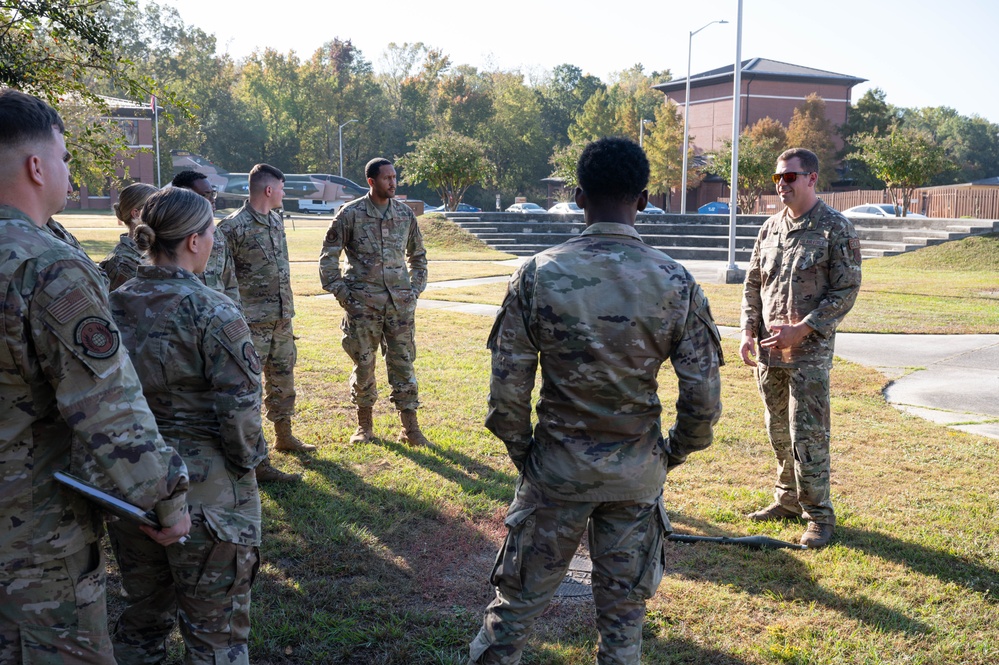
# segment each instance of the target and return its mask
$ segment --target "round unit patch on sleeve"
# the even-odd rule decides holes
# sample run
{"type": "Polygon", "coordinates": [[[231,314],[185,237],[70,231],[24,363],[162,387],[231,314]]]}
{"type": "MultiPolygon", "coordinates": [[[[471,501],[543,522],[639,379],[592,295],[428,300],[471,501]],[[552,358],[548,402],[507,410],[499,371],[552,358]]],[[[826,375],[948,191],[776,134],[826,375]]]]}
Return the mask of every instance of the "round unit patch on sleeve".
{"type": "Polygon", "coordinates": [[[249,341],[244,344],[242,350],[244,358],[246,361],[248,366],[254,373],[259,374],[261,373],[261,363],[259,358],[251,341],[249,341]]]}
{"type": "Polygon", "coordinates": [[[120,344],[119,333],[111,329],[109,321],[98,317],[87,317],[80,321],[75,328],[74,337],[75,342],[82,347],[87,356],[99,359],[105,359],[111,357],[118,351],[120,344]]]}

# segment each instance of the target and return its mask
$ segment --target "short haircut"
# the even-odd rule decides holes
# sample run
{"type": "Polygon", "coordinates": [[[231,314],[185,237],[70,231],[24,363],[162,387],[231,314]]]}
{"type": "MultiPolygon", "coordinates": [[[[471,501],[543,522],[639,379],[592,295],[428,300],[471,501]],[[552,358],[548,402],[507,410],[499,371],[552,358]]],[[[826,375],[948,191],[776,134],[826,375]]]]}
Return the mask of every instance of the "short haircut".
{"type": "Polygon", "coordinates": [[[819,163],[817,155],[811,151],[803,148],[792,148],[784,151],[779,157],[777,161],[788,161],[795,158],[798,158],[802,168],[807,172],[812,173],[819,173],[819,163]]]}
{"type": "Polygon", "coordinates": [[[385,165],[393,166],[393,163],[389,160],[382,157],[378,157],[370,160],[365,167],[365,177],[373,179],[378,177],[381,167],[385,165]]]}
{"type": "Polygon", "coordinates": [[[631,139],[606,137],[589,144],[584,148],[577,163],[577,179],[580,187],[589,199],[628,202],[636,201],[647,186],[650,174],[649,162],[642,148],[631,139]]]}
{"type": "Polygon", "coordinates": [[[285,177],[282,171],[266,163],[258,163],[250,170],[248,178],[249,190],[252,193],[258,193],[264,190],[268,180],[273,179],[281,182],[285,182],[285,177]]]}
{"type": "Polygon", "coordinates": [[[195,182],[204,179],[208,179],[207,174],[192,170],[186,170],[180,172],[175,175],[171,182],[171,186],[188,189],[192,189],[195,182]]]}
{"type": "Polygon", "coordinates": [[[134,239],[140,251],[147,251],[152,258],[164,256],[171,259],[176,259],[176,249],[183,240],[192,234],[203,235],[214,222],[214,216],[211,204],[205,198],[186,188],[172,187],[158,191],[146,200],[141,213],[141,221],[134,230],[134,239]]]}
{"type": "Polygon", "coordinates": [[[9,88],[0,91],[0,147],[7,148],[15,147],[31,142],[51,139],[53,126],[57,127],[60,133],[65,133],[65,126],[57,111],[48,104],[36,97],[9,88]]]}

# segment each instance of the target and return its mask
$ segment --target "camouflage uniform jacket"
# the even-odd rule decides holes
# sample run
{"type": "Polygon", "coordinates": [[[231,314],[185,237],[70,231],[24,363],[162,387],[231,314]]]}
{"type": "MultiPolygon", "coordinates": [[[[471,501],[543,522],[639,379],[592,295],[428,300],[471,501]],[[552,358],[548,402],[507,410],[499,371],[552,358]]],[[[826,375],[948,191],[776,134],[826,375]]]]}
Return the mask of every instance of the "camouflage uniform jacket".
{"type": "Polygon", "coordinates": [[[156,417],[162,435],[185,459],[190,473],[191,487],[188,499],[192,512],[202,512],[220,540],[255,546],[260,544],[260,505],[253,468],[267,455],[261,428],[260,362],[253,348],[248,325],[237,307],[227,298],[201,284],[195,275],[178,267],[140,266],[137,277],[111,295],[112,312],[121,330],[122,341],[131,354],[146,397],[156,417]]]}
{"type": "Polygon", "coordinates": [[[633,227],[614,223],[591,224],[581,236],[535,255],[512,276],[507,295],[488,339],[492,362],[487,428],[505,442],[511,458],[527,479],[559,499],[579,501],[618,501],[645,498],[660,491],[669,470],[685,461],[688,454],[711,445],[713,425],[721,414],[719,366],[723,361],[719,336],[706,299],[691,274],[665,254],[644,244],[633,227]],[[661,429],[657,374],[664,360],[670,359],[679,384],[676,421],[664,441],[661,429]],[[542,382],[537,409],[538,422],[532,433],[530,400],[540,354],[542,382]]]}
{"type": "Polygon", "coordinates": [[[394,199],[389,199],[389,207],[383,217],[375,207],[368,195],[344,205],[339,209],[327,232],[320,257],[320,272],[323,289],[333,293],[342,303],[349,290],[360,301],[365,301],[365,295],[388,294],[390,299],[398,306],[423,292],[427,282],[427,262],[421,234],[414,214],[408,206],[394,199]],[[340,256],[344,251],[347,257],[347,268],[344,275],[340,269],[340,256]]]}
{"type": "Polygon", "coordinates": [[[274,210],[265,215],[257,212],[247,202],[237,211],[220,222],[217,229],[223,232],[233,262],[242,308],[248,324],[270,323],[294,317],[293,295],[291,290],[289,257],[284,225],[280,213],[274,210]]]}
{"type": "Polygon", "coordinates": [[[220,232],[216,229],[213,247],[205,271],[198,276],[201,282],[213,290],[229,297],[237,306],[241,306],[241,301],[234,263],[232,256],[228,249],[224,233],[220,232]]]}
{"type": "Polygon", "coordinates": [[[120,236],[120,241],[111,252],[99,263],[99,267],[103,271],[110,283],[109,290],[114,290],[136,275],[137,268],[143,261],[143,255],[138,248],[134,240],[127,233],[120,236]]]}
{"type": "Polygon", "coordinates": [[[66,471],[156,513],[164,527],[176,524],[186,512],[187,470],[179,454],[164,444],[126,351],[120,348],[120,334],[110,315],[105,287],[94,264],[12,207],[0,207],[0,296],[3,300],[0,323],[0,410],[0,568],[16,568],[68,556],[98,539],[101,532],[101,513],[76,494],[57,485],[51,472],[66,471]]]}
{"type": "Polygon", "coordinates": [[[782,358],[781,352],[759,347],[759,362],[768,366],[789,367],[808,365],[831,367],[836,328],[853,306],[861,284],[860,242],[850,221],[820,200],[810,211],[798,219],[794,219],[787,208],[765,221],[755,243],[746,277],[742,304],[741,329],[752,333],[758,340],[769,336],[768,324],[776,322],[805,323],[813,329],[800,346],[790,350],[789,358],[782,358]]]}

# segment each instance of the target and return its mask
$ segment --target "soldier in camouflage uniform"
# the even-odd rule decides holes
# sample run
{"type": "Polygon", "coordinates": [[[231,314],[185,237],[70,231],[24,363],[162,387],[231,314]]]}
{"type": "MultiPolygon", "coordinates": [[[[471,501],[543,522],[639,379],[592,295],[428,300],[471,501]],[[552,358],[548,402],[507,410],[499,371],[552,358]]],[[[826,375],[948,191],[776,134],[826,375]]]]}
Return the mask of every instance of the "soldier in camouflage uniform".
{"type": "Polygon", "coordinates": [[[203,285],[196,277],[209,258],[215,226],[209,204],[191,191],[173,187],[157,194],[148,200],[135,235],[139,247],[148,250],[152,265],[140,266],[137,277],[110,295],[112,311],[164,438],[180,452],[190,471],[188,499],[193,524],[186,544],[163,548],[145,538],[134,525],[120,520],[109,529],[121,573],[126,606],[111,636],[119,665],[164,662],[166,639],[178,621],[187,650],[186,664],[249,663],[248,651],[250,589],[258,567],[262,509],[253,468],[267,456],[260,420],[260,366],[245,318],[231,300],[203,285]]]}
{"type": "Polygon", "coordinates": [[[0,663],[114,663],[108,638],[105,593],[105,564],[98,542],[103,529],[102,513],[80,496],[55,483],[54,471],[66,471],[157,514],[162,531],[144,530],[162,546],[177,542],[191,527],[186,505],[187,469],[179,455],[163,443],[109,310],[105,286],[92,262],[44,228],[47,220],[64,207],[69,182],[63,123],[52,108],[35,98],[10,89],[0,92],[0,324],[5,332],[0,339],[0,521],[3,525],[0,552],[0,663]]]}
{"type": "Polygon", "coordinates": [[[693,452],[709,447],[721,411],[719,365],[723,362],[719,335],[703,292],[686,270],[661,251],[645,245],[634,228],[636,215],[647,203],[648,162],[642,149],[631,140],[614,138],[588,144],[577,165],[576,203],[583,209],[587,226],[581,236],[535,255],[515,273],[487,343],[493,355],[487,428],[503,441],[520,475],[505,524],[509,530],[490,577],[497,595],[486,610],[482,628],[470,647],[470,663],[517,664],[534,623],[558,588],[585,531],[588,535],[599,640],[598,664],[639,664],[646,600],[655,593],[664,571],[665,540],[671,528],[661,496],[666,475],[693,452]],[[661,428],[657,373],[667,359],[678,377],[677,420],[664,438],[661,428]],[[539,359],[542,373],[537,426],[531,427],[531,395],[539,359]]]}
{"type": "Polygon", "coordinates": [[[800,148],[785,151],[778,160],[774,181],[785,208],[764,223],[755,243],[744,286],[741,321],[742,337],[740,353],[745,363],[756,368],[759,390],[764,402],[766,426],[779,465],[773,504],[747,516],[755,522],[804,517],[809,523],[799,542],[815,549],[827,545],[833,534],[835,518],[830,496],[830,432],[829,375],[832,364],[836,328],[854,304],[861,284],[860,242],[851,222],[818,199],[815,190],[819,166],[816,154],[800,148]]]}
{"type": "MultiPolygon", "coordinates": [[[[234,262],[244,313],[249,324],[254,344],[263,364],[267,416],[274,424],[276,439],[275,448],[279,450],[307,452],[316,450],[314,445],[304,443],[292,434],[291,424],[295,406],[294,370],[297,354],[292,324],[294,309],[287,242],[282,216],[278,211],[284,195],[284,174],[268,164],[256,164],[249,174],[249,200],[237,211],[220,222],[219,228],[226,237],[234,262]]],[[[297,476],[280,472],[266,461],[257,467],[257,479],[264,481],[294,481],[297,476]]]]}
{"type": "Polygon", "coordinates": [[[119,200],[113,206],[118,221],[127,227],[128,233],[121,235],[118,245],[98,265],[109,281],[109,290],[114,290],[136,275],[137,268],[143,261],[142,253],[138,249],[133,239],[134,228],[138,223],[142,206],[147,199],[159,189],[151,185],[142,183],[133,183],[122,190],[119,195],[119,200]]]}
{"type": "MultiPolygon", "coordinates": [[[[212,253],[204,272],[199,275],[199,279],[210,288],[227,296],[240,307],[241,301],[233,258],[228,248],[224,234],[216,234],[212,253]]],[[[171,186],[190,190],[209,201],[214,213],[216,201],[216,192],[211,185],[207,175],[191,170],[186,170],[175,175],[171,182],[171,186]]]]}
{"type": "Polygon", "coordinates": [[[377,398],[374,370],[376,357],[380,344],[383,351],[391,390],[391,400],[399,411],[403,426],[399,439],[411,445],[429,445],[417,421],[418,386],[413,365],[415,358],[415,312],[417,300],[427,284],[426,255],[416,217],[409,207],[395,199],[396,173],[390,160],[376,157],[366,165],[366,176],[370,189],[367,195],[340,208],[327,232],[320,257],[320,272],[323,289],[333,293],[344,310],[342,346],[355,364],[350,380],[351,399],[357,408],[358,428],[350,440],[354,444],[373,439],[372,408],[377,398]],[[346,274],[340,272],[340,256],[345,251],[347,259],[346,274]]]}

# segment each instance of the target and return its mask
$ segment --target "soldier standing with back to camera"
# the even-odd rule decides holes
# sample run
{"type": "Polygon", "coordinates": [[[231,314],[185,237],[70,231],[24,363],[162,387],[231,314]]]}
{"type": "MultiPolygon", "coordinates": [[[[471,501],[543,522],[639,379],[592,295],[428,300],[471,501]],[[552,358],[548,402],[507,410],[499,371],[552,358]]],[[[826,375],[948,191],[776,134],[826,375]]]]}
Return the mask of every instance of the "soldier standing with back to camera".
{"type": "Polygon", "coordinates": [[[709,447],[720,412],[720,338],[704,294],[687,270],[664,253],[643,243],[634,226],[637,214],[647,206],[649,165],[643,150],[631,140],[604,138],[585,147],[578,162],[575,201],[584,211],[586,228],[580,236],[533,256],[513,276],[488,341],[492,362],[487,428],[503,441],[520,476],[505,522],[509,531],[490,576],[497,596],[486,610],[480,632],[470,646],[470,663],[516,665],[534,625],[556,591],[585,532],[588,538],[599,642],[597,662],[603,665],[639,664],[646,600],[655,593],[664,572],[664,542],[671,528],[662,499],[667,472],[682,464],[690,453],[709,447]],[[657,375],[667,359],[678,379],[676,422],[663,437],[657,375]],[[536,425],[532,430],[531,396],[539,361],[542,378],[536,425]]]}
{"type": "MultiPolygon", "coordinates": [[[[297,355],[292,323],[294,309],[288,249],[283,220],[279,211],[284,195],[284,174],[269,164],[256,164],[249,173],[249,199],[240,209],[220,222],[218,228],[224,235],[234,262],[243,311],[250,328],[254,345],[263,365],[264,387],[264,401],[268,418],[274,423],[277,450],[307,452],[314,451],[317,447],[302,442],[292,434],[291,425],[295,407],[294,371],[297,355]]],[[[300,476],[279,471],[266,460],[256,467],[257,480],[283,482],[297,480],[300,476]]]]}
{"type": "Polygon", "coordinates": [[[149,255],[149,265],[139,266],[137,276],[109,296],[113,314],[162,433],[186,461],[191,476],[188,499],[193,523],[185,545],[163,548],[145,538],[134,525],[120,520],[108,529],[120,569],[125,606],[112,635],[118,665],[143,665],[166,660],[166,641],[177,622],[186,647],[187,665],[248,664],[250,590],[259,562],[261,508],[254,468],[267,454],[260,421],[260,366],[246,321],[233,301],[204,285],[196,278],[210,258],[215,228],[211,206],[194,192],[170,187],[152,196],[143,207],[142,221],[135,230],[136,243],[149,255]]]}
{"type": "Polygon", "coordinates": [[[64,125],[54,109],[37,98],[9,89],[0,92],[0,314],[0,521],[0,663],[64,662],[113,664],[107,630],[104,558],[98,541],[102,532],[102,514],[81,497],[58,486],[52,474],[66,471],[156,513],[163,530],[141,529],[161,546],[178,542],[191,528],[186,504],[187,470],[180,456],[163,442],[109,310],[105,284],[92,261],[44,228],[47,220],[64,208],[69,182],[68,156],[63,135],[64,125]]]}
{"type": "Polygon", "coordinates": [[[796,147],[781,154],[773,178],[784,209],[764,222],[755,244],[746,277],[742,305],[740,355],[746,364],[755,367],[759,390],[764,402],[767,432],[779,466],[772,504],[747,516],[754,521],[805,518],[809,523],[799,543],[815,549],[827,545],[833,535],[835,517],[830,495],[830,379],[836,328],[853,306],[861,284],[860,242],[851,222],[820,200],[815,191],[819,166],[815,153],[796,147]]]}
{"type": "Polygon", "coordinates": [[[407,205],[395,199],[397,173],[391,161],[375,157],[364,167],[370,190],[366,196],[341,206],[327,232],[320,257],[320,272],[323,289],[334,294],[344,311],[342,346],[355,365],[350,380],[351,399],[357,408],[358,427],[350,442],[359,443],[373,440],[372,410],[377,397],[374,369],[379,346],[383,351],[391,393],[390,399],[398,410],[403,427],[399,435],[399,441],[416,446],[429,445],[418,424],[418,386],[413,365],[416,356],[415,337],[415,313],[417,302],[427,283],[427,259],[416,217],[407,205]],[[347,271],[341,274],[340,255],[346,252],[347,271]]]}

